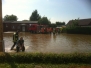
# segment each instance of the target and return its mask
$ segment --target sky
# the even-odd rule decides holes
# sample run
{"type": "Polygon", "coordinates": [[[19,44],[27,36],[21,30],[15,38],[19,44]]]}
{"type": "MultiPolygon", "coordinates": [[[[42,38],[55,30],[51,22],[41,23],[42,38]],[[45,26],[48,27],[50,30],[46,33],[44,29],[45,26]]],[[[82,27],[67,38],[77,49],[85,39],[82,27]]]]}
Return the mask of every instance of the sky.
{"type": "Polygon", "coordinates": [[[41,17],[45,16],[48,17],[49,20],[53,23],[57,22],[56,21],[68,23],[69,20],[76,19],[81,18],[79,19],[91,18],[91,1],[89,0],[2,0],[2,12],[3,18],[5,15],[9,15],[13,14],[17,16],[18,17],[18,21],[27,20],[29,20],[29,18],[31,15],[33,11],[37,9],[38,13],[42,16],[41,17]]]}

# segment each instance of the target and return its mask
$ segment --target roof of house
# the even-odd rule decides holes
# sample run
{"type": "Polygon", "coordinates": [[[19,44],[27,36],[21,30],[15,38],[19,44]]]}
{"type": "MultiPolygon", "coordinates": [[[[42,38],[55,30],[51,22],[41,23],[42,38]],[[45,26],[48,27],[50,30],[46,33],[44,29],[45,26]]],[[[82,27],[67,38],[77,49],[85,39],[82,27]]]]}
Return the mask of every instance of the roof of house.
{"type": "MultiPolygon", "coordinates": [[[[90,24],[91,22],[91,18],[87,19],[79,19],[78,21],[78,25],[81,26],[86,26],[90,24]]],[[[67,24],[68,25],[70,25],[74,22],[71,22],[75,20],[70,20],[67,24]]]]}
{"type": "Polygon", "coordinates": [[[3,23],[38,23],[38,21],[3,21],[3,23]]]}

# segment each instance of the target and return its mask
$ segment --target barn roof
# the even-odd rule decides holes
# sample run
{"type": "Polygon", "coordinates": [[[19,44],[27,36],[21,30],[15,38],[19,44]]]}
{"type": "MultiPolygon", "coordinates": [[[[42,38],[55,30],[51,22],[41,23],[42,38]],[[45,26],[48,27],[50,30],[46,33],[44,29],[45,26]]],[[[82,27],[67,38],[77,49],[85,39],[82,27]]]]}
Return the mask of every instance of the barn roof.
{"type": "MultiPolygon", "coordinates": [[[[91,18],[87,19],[79,19],[78,21],[78,25],[81,26],[85,26],[90,25],[91,21],[91,18]]],[[[75,20],[70,20],[67,24],[68,25],[70,25],[74,22],[71,22],[75,20]]]]}

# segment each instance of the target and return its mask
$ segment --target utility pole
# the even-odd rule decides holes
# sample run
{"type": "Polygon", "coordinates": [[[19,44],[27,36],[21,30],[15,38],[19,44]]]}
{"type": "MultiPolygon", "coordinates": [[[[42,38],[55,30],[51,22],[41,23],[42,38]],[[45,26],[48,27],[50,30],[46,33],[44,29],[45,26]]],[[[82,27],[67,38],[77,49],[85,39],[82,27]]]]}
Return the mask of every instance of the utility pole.
{"type": "Polygon", "coordinates": [[[0,52],[3,52],[3,29],[2,16],[2,0],[0,0],[0,52]]]}

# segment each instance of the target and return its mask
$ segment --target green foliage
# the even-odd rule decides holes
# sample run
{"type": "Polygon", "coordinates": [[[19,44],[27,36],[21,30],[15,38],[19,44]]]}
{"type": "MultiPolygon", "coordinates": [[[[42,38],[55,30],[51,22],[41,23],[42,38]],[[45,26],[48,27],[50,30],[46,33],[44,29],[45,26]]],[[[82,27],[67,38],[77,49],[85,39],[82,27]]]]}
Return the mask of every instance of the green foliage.
{"type": "Polygon", "coordinates": [[[31,15],[29,20],[32,21],[37,21],[41,19],[41,16],[39,15],[37,10],[34,10],[31,15]]]}
{"type": "Polygon", "coordinates": [[[69,29],[70,28],[74,28],[78,26],[78,20],[74,19],[76,20],[72,20],[72,24],[68,25],[67,28],[69,29]]]}
{"type": "Polygon", "coordinates": [[[21,20],[24,21],[30,21],[28,20],[21,20]]]}
{"type": "Polygon", "coordinates": [[[16,16],[12,14],[13,15],[8,15],[4,16],[4,19],[2,20],[7,21],[17,21],[18,17],[17,19],[17,16],[16,16]]]}
{"type": "Polygon", "coordinates": [[[55,24],[50,24],[49,26],[53,28],[56,28],[58,26],[55,24]]]}
{"type": "Polygon", "coordinates": [[[67,31],[67,28],[65,27],[63,28],[62,28],[61,32],[64,33],[68,32],[67,31]]]}
{"type": "Polygon", "coordinates": [[[78,20],[74,19],[76,20],[73,20],[73,24],[74,28],[76,26],[78,26],[78,20]]]}
{"type": "Polygon", "coordinates": [[[67,33],[80,34],[91,34],[91,27],[76,27],[70,28],[71,27],[67,28],[66,29],[67,33]]]}
{"type": "Polygon", "coordinates": [[[65,25],[65,22],[56,22],[56,25],[65,25]]]}
{"type": "Polygon", "coordinates": [[[91,53],[81,53],[67,54],[60,54],[46,53],[0,53],[0,63],[4,63],[8,62],[15,63],[55,63],[53,64],[58,63],[58,64],[61,63],[66,63],[64,64],[69,63],[88,63],[86,64],[91,63],[90,59],[91,61],[91,53]]]}
{"type": "Polygon", "coordinates": [[[38,21],[39,24],[48,25],[52,23],[48,20],[48,18],[47,17],[43,17],[38,21]]]}
{"type": "Polygon", "coordinates": [[[65,27],[67,28],[65,29],[67,33],[78,34],[91,34],[91,27],[82,27],[78,26],[78,24],[79,18],[78,20],[74,19],[76,20],[72,20],[72,24],[71,24],[65,27]]]}

